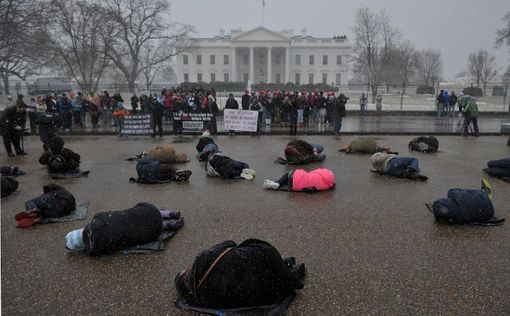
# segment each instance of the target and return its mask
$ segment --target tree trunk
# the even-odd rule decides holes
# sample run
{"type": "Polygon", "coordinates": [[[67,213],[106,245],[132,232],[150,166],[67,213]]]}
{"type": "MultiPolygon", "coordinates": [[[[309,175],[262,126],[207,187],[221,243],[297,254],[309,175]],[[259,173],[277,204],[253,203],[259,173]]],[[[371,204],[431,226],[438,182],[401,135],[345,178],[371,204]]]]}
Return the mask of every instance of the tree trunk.
{"type": "Polygon", "coordinates": [[[129,79],[128,82],[128,89],[130,93],[134,93],[135,91],[135,80],[133,79],[129,79]]]}
{"type": "Polygon", "coordinates": [[[4,87],[4,94],[9,96],[10,92],[9,77],[7,73],[4,73],[1,75],[4,87]]]}
{"type": "Polygon", "coordinates": [[[483,83],[483,95],[481,95],[485,97],[486,95],[486,83],[483,83]]]}

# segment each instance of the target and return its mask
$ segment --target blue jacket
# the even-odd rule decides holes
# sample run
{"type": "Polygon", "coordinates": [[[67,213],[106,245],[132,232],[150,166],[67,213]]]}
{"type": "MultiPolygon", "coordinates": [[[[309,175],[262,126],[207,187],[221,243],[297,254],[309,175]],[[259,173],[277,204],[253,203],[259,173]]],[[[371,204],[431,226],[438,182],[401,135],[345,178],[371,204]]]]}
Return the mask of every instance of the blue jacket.
{"type": "Polygon", "coordinates": [[[448,105],[449,103],[449,93],[446,91],[444,91],[443,96],[443,103],[444,105],[448,105]]]}
{"type": "Polygon", "coordinates": [[[149,157],[147,157],[138,161],[136,168],[139,179],[137,180],[144,182],[153,182],[158,181],[158,172],[160,163],[156,160],[153,159],[149,157]]]}
{"type": "Polygon", "coordinates": [[[450,189],[448,192],[447,198],[442,198],[434,202],[432,206],[434,215],[437,220],[444,221],[453,224],[461,224],[486,221],[490,219],[494,216],[494,209],[490,199],[489,198],[486,193],[480,190],[462,189],[450,189]]]}

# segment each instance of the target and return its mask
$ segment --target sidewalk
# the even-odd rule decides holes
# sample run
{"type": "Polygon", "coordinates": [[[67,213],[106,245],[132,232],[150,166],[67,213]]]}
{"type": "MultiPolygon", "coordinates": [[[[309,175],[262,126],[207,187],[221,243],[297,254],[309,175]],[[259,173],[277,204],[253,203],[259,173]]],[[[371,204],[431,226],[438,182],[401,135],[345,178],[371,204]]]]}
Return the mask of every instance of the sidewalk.
{"type": "MultiPolygon", "coordinates": [[[[421,114],[405,112],[402,112],[400,116],[392,113],[387,113],[379,118],[371,115],[367,116],[360,116],[355,113],[348,113],[342,123],[341,134],[426,134],[430,135],[437,134],[441,135],[460,134],[460,130],[464,119],[458,116],[448,117],[437,117],[428,113],[421,114]]],[[[510,121],[510,119],[506,114],[500,113],[496,115],[491,115],[482,113],[478,121],[479,128],[481,135],[501,135],[501,127],[503,123],[510,121]]],[[[115,128],[110,126],[97,128],[87,127],[74,127],[72,133],[74,135],[114,135],[118,133],[115,128]]],[[[321,126],[314,126],[306,129],[302,127],[298,127],[298,134],[333,134],[333,128],[325,124],[321,126]]],[[[284,126],[272,124],[271,126],[262,126],[260,130],[260,135],[280,135],[289,133],[289,128],[284,126]]],[[[218,134],[226,134],[229,132],[224,129],[222,116],[218,116],[217,121],[218,134]]],[[[172,123],[163,121],[163,126],[164,134],[169,135],[173,134],[172,123]]],[[[250,133],[237,133],[238,135],[250,133]]]]}

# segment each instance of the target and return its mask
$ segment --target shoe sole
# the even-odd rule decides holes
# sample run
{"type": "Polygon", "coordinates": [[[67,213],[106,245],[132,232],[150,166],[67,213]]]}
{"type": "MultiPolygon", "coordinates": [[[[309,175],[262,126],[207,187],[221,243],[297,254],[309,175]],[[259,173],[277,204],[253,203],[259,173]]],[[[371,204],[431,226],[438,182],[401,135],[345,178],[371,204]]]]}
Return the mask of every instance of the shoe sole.
{"type": "Polygon", "coordinates": [[[176,180],[179,181],[185,181],[189,179],[192,173],[191,171],[187,170],[183,171],[177,171],[176,174],[176,180]]]}

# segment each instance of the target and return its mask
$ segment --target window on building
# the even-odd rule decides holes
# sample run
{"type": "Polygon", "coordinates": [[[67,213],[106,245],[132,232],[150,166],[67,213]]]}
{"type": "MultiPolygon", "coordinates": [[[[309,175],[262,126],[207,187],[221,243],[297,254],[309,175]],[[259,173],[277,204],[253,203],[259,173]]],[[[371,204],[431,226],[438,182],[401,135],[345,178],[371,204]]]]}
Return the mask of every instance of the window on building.
{"type": "Polygon", "coordinates": [[[210,76],[210,82],[215,82],[216,80],[215,73],[211,73],[210,76]]]}
{"type": "Polygon", "coordinates": [[[295,55],[295,63],[296,65],[300,65],[301,63],[301,55],[295,55]]]}
{"type": "Polygon", "coordinates": [[[201,65],[202,63],[202,57],[201,55],[197,55],[196,58],[196,63],[197,65],[201,65]]]}
{"type": "Polygon", "coordinates": [[[301,80],[300,79],[300,73],[296,73],[295,76],[295,84],[300,85],[301,80]]]}
{"type": "Polygon", "coordinates": [[[224,73],[224,81],[225,83],[229,82],[229,73],[224,73]]]}
{"type": "Polygon", "coordinates": [[[281,84],[281,74],[279,73],[275,73],[275,83],[279,84],[280,82],[281,84]]]}
{"type": "Polygon", "coordinates": [[[328,77],[327,73],[323,73],[322,76],[322,82],[323,84],[327,84],[328,77]]]}
{"type": "Polygon", "coordinates": [[[197,73],[197,82],[202,82],[203,81],[202,74],[203,73],[197,73]]]}
{"type": "Polygon", "coordinates": [[[215,55],[210,55],[210,64],[213,65],[215,64],[215,55]]]}
{"type": "Polygon", "coordinates": [[[184,82],[189,82],[189,74],[188,73],[184,73],[184,82]]]}
{"type": "Polygon", "coordinates": [[[328,55],[323,55],[322,61],[323,65],[327,65],[328,63],[328,55]]]}
{"type": "Polygon", "coordinates": [[[280,65],[281,63],[281,55],[275,55],[275,65],[280,65]]]}
{"type": "Polygon", "coordinates": [[[314,65],[314,55],[309,55],[309,65],[314,65]]]}
{"type": "Polygon", "coordinates": [[[249,74],[247,73],[243,73],[243,82],[246,83],[248,82],[249,78],[249,74]]]}
{"type": "Polygon", "coordinates": [[[224,55],[224,65],[228,65],[229,63],[229,55],[224,55]]]}
{"type": "Polygon", "coordinates": [[[337,55],[336,58],[336,63],[337,65],[341,65],[342,63],[342,57],[341,55],[337,55]]]}
{"type": "Polygon", "coordinates": [[[341,85],[341,73],[337,73],[336,75],[336,79],[335,81],[336,85],[341,85]]]}
{"type": "Polygon", "coordinates": [[[243,63],[244,65],[248,65],[249,63],[249,55],[243,55],[243,63]]]}
{"type": "Polygon", "coordinates": [[[183,64],[186,65],[188,64],[188,55],[183,55],[183,64]]]}
{"type": "Polygon", "coordinates": [[[309,83],[309,84],[313,84],[314,82],[314,75],[313,73],[309,73],[309,81],[308,79],[309,83]]]}

